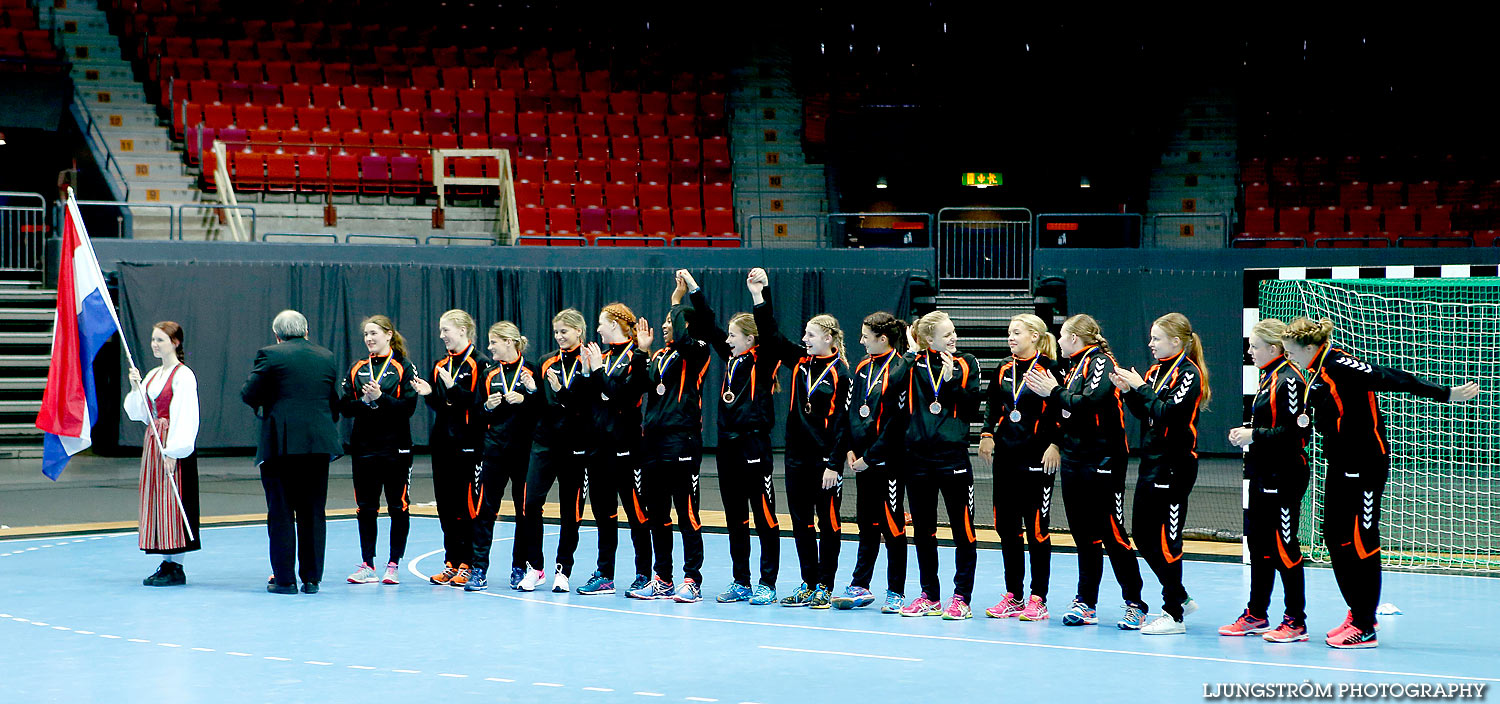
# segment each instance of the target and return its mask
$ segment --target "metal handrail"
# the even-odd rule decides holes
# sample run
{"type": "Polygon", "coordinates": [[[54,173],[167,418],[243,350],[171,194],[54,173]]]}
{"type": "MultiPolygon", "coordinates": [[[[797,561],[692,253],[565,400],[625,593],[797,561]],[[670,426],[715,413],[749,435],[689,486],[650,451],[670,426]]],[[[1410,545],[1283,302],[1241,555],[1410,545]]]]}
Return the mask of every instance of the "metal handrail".
{"type": "MultiPolygon", "coordinates": [[[[694,243],[701,242],[706,243],[707,248],[714,248],[716,242],[730,242],[737,241],[733,238],[706,236],[676,236],[669,242],[669,246],[676,247],[683,247],[694,246],[686,243],[694,243]]],[[[743,240],[740,239],[741,246],[745,246],[743,240]]]]}
{"type": "Polygon", "coordinates": [[[331,233],[267,233],[261,237],[260,241],[269,242],[274,238],[326,238],[335,244],[339,243],[338,235],[331,233]]]}
{"type": "Polygon", "coordinates": [[[829,247],[833,247],[832,237],[834,218],[867,217],[922,217],[926,222],[926,231],[929,235],[929,248],[932,243],[932,234],[934,230],[934,217],[932,213],[920,212],[852,212],[848,213],[828,213],[826,216],[828,223],[826,230],[830,240],[829,247]]]}
{"type": "Polygon", "coordinates": [[[430,235],[426,237],[425,243],[429,245],[434,244],[434,240],[447,240],[451,243],[453,240],[474,241],[483,242],[492,246],[497,244],[497,240],[493,237],[474,235],[451,235],[444,234],[440,235],[430,235]]]}
{"type": "MultiPolygon", "coordinates": [[[[1024,247],[1027,257],[1035,249],[1037,240],[1034,224],[1034,213],[1028,208],[1015,206],[1001,207],[979,206],[942,207],[936,214],[936,226],[931,237],[935,268],[941,280],[944,270],[943,263],[940,259],[943,255],[943,224],[948,223],[981,222],[985,224],[1024,224],[1028,230],[1027,236],[1029,240],[1024,247]],[[995,213],[1003,218],[1005,213],[1023,213],[1025,218],[1015,220],[1002,219],[978,221],[946,220],[944,214],[950,212],[984,212],[995,213]]],[[[1029,260],[1026,266],[1027,275],[1021,278],[1030,282],[1030,265],[1029,260]]]]}
{"type": "Polygon", "coordinates": [[[1230,222],[1229,213],[1222,211],[1215,212],[1191,213],[1186,212],[1170,213],[1155,213],[1151,214],[1152,226],[1152,243],[1154,247],[1159,244],[1160,219],[1218,218],[1222,225],[1223,243],[1226,247],[1233,238],[1230,232],[1230,222]]]}
{"type": "MultiPolygon", "coordinates": [[[[82,209],[88,207],[110,207],[119,208],[129,214],[130,210],[136,208],[159,209],[166,209],[169,229],[168,240],[175,239],[174,219],[173,212],[177,208],[170,204],[134,203],[119,201],[79,200],[75,203],[82,209]]],[[[132,220],[129,227],[121,232],[122,238],[133,239],[134,224],[132,220]]],[[[60,201],[55,205],[58,211],[57,222],[62,222],[61,210],[66,204],[60,201]]]]}
{"type": "Polygon", "coordinates": [[[185,232],[182,222],[183,213],[188,210],[223,211],[249,211],[250,216],[249,241],[255,241],[256,221],[256,214],[254,206],[205,203],[189,203],[179,205],[177,217],[178,222],[177,233],[180,240],[185,232]]]}
{"type": "Polygon", "coordinates": [[[344,240],[345,244],[355,243],[355,238],[365,238],[381,240],[400,240],[415,245],[423,244],[417,236],[405,235],[373,234],[366,234],[350,233],[345,235],[344,240]]]}
{"type": "Polygon", "coordinates": [[[86,139],[91,139],[96,133],[100,148],[105,152],[105,164],[103,165],[106,170],[112,167],[118,177],[124,191],[122,200],[128,201],[130,193],[128,182],[118,160],[113,154],[108,141],[99,127],[81,92],[75,83],[74,88],[74,98],[86,120],[83,131],[86,139]]]}
{"type": "Polygon", "coordinates": [[[638,243],[634,246],[642,246],[646,247],[655,246],[666,246],[667,242],[666,238],[654,236],[642,235],[607,235],[594,237],[594,246],[633,246],[625,243],[638,243]],[[616,242],[622,244],[608,245],[598,245],[602,241],[616,242]]]}
{"type": "Polygon", "coordinates": [[[803,214],[775,215],[756,214],[748,216],[746,223],[746,231],[741,234],[742,246],[749,247],[757,244],[764,248],[764,234],[755,227],[756,221],[771,220],[812,220],[814,224],[814,231],[816,242],[820,248],[823,246],[825,217],[819,215],[803,214]],[[759,242],[751,242],[758,235],[759,242]]]}

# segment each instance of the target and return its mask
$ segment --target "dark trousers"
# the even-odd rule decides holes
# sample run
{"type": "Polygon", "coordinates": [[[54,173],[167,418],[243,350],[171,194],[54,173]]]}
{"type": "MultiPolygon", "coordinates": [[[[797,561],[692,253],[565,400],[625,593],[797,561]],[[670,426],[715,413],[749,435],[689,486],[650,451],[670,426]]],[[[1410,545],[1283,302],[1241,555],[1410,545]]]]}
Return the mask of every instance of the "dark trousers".
{"type": "Polygon", "coordinates": [[[676,508],[678,530],[682,537],[684,558],[683,575],[702,585],[703,579],[701,571],[704,555],[700,516],[699,475],[701,464],[701,437],[687,432],[646,437],[644,472],[650,519],[650,533],[655,551],[654,572],[662,580],[671,582],[673,576],[672,509],[676,508]]]}
{"type": "Polygon", "coordinates": [[[1182,460],[1172,465],[1169,472],[1166,467],[1142,465],[1134,502],[1133,535],[1142,556],[1162,585],[1163,611],[1180,621],[1183,615],[1183,604],[1188,596],[1182,581],[1183,531],[1186,521],[1189,495],[1195,483],[1198,468],[1196,460],[1182,460]]]}
{"type": "Polygon", "coordinates": [[[471,563],[473,531],[468,505],[479,473],[481,457],[479,450],[443,447],[434,449],[431,456],[434,491],[438,516],[443,535],[445,561],[455,567],[471,563]]]}
{"type": "Polygon", "coordinates": [[[353,485],[356,504],[356,515],[363,562],[375,566],[377,523],[381,496],[383,491],[391,524],[391,531],[389,545],[389,562],[399,562],[404,555],[410,528],[409,495],[412,455],[408,452],[403,454],[388,454],[351,457],[353,485]]]}
{"type": "Polygon", "coordinates": [[[761,551],[759,584],[775,588],[779,570],[780,548],[780,533],[776,515],[776,495],[773,478],[773,462],[769,437],[758,433],[729,437],[721,434],[716,455],[721,496],[725,511],[732,564],[732,579],[741,585],[750,586],[751,573],[749,567],[751,514],[754,514],[757,535],[761,551]]]}
{"type": "Polygon", "coordinates": [[[1006,590],[1018,599],[1025,600],[1024,583],[1028,550],[1031,570],[1030,593],[1046,601],[1050,578],[1051,545],[1049,528],[1054,476],[1043,471],[1040,466],[1012,465],[996,462],[993,501],[995,526],[1001,541],[1006,590]]]}
{"type": "Polygon", "coordinates": [[[615,562],[618,545],[619,508],[624,507],[634,553],[635,574],[648,574],[652,559],[651,529],[647,522],[648,511],[643,493],[643,476],[639,447],[622,445],[612,448],[603,448],[592,453],[587,472],[588,493],[594,519],[598,529],[598,573],[612,580],[615,575],[615,562]]]}
{"type": "Polygon", "coordinates": [[[328,483],[329,458],[327,454],[282,456],[267,460],[259,466],[267,504],[267,525],[270,547],[269,553],[275,581],[280,586],[295,585],[299,577],[305,583],[319,583],[323,574],[326,537],[325,511],[328,483]]]}
{"type": "Polygon", "coordinates": [[[1307,479],[1292,483],[1270,486],[1252,479],[1249,498],[1247,540],[1251,563],[1251,588],[1247,608],[1252,615],[1266,619],[1277,573],[1281,574],[1285,603],[1285,614],[1300,624],[1305,622],[1305,585],[1302,553],[1297,535],[1302,499],[1307,479]]]}
{"type": "Polygon", "coordinates": [[[1382,577],[1380,559],[1380,508],[1388,471],[1388,459],[1376,457],[1365,463],[1343,462],[1329,464],[1325,492],[1323,533],[1336,581],[1353,617],[1353,624],[1366,632],[1374,628],[1375,611],[1380,599],[1382,577]]]}
{"type": "Polygon", "coordinates": [[[974,492],[972,472],[966,458],[961,466],[914,468],[906,483],[911,510],[919,572],[919,583],[925,596],[935,601],[940,600],[942,592],[938,572],[937,508],[940,496],[946,506],[955,548],[955,568],[953,593],[967,602],[971,601],[977,561],[977,544],[973,521],[974,492]]]}
{"type": "Polygon", "coordinates": [[[859,542],[851,585],[868,589],[872,580],[874,567],[883,538],[886,545],[887,557],[887,590],[903,595],[907,565],[907,542],[905,532],[904,485],[894,468],[888,466],[880,468],[871,467],[855,474],[856,490],[856,517],[859,527],[859,542]]]}
{"type": "Polygon", "coordinates": [[[832,489],[822,489],[824,462],[821,458],[799,458],[788,455],[786,459],[786,484],[788,509],[792,522],[792,531],[799,562],[802,581],[812,587],[823,585],[831,588],[834,583],[841,546],[841,526],[839,522],[839,512],[842,500],[842,476],[832,489]]]}
{"type": "Polygon", "coordinates": [[[1125,529],[1123,500],[1126,468],[1123,458],[1108,458],[1099,465],[1076,463],[1065,458],[1062,463],[1062,489],[1070,530],[1076,542],[1079,564],[1078,599],[1091,609],[1097,605],[1104,555],[1107,554],[1125,601],[1150,611],[1141,600],[1142,581],[1137,561],[1125,529]]]}
{"type": "MultiPolygon", "coordinates": [[[[512,452],[499,458],[487,458],[482,461],[475,493],[471,494],[468,509],[472,518],[473,538],[471,567],[488,571],[496,521],[508,484],[519,537],[519,527],[524,506],[523,497],[529,460],[529,448],[520,452],[512,452]]],[[[512,540],[512,568],[525,566],[523,543],[517,537],[512,540]]]]}
{"type": "Polygon", "coordinates": [[[524,495],[523,528],[526,560],[533,569],[543,569],[545,558],[543,551],[543,508],[552,485],[556,482],[559,486],[560,520],[561,533],[557,552],[557,569],[565,575],[571,576],[587,488],[586,479],[587,451],[534,445],[531,451],[524,495]]]}

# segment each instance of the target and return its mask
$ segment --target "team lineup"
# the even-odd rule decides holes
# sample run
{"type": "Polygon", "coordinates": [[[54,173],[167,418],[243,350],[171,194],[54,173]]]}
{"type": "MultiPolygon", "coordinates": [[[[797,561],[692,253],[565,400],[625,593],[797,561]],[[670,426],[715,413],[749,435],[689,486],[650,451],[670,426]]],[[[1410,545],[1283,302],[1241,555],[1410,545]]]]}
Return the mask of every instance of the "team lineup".
{"type": "MultiPolygon", "coordinates": [[[[866,355],[852,361],[838,320],[823,314],[807,319],[798,342],[782,335],[764,269],[752,269],[744,281],[754,306],[721,322],[691,272],[677,270],[668,315],[657,328],[619,302],[600,309],[590,343],[584,313],[566,308],[551,319],[556,350],[529,362],[529,342],[513,321],[497,322],[481,341],[474,318],[460,309],[442,314],[437,331],[447,352],[424,374],[407,358],[404,339],[386,315],[370,316],[360,329],[369,354],[343,372],[334,408],[354,422],[349,440],[362,560],[347,582],[396,584],[410,528],[411,418],[423,401],[436,414],[429,442],[445,566],[428,581],[473,592],[491,588],[495,523],[507,495],[517,522],[507,586],[525,592],[548,589],[542,513],[556,484],[561,530],[549,580],[553,593],[614,594],[621,511],[633,552],[629,598],[703,601],[704,557],[699,494],[704,402],[718,404],[717,464],[732,566],[731,581],[713,598],[720,603],[842,609],[871,607],[908,617],[972,618],[977,555],[969,427],[983,421],[977,456],[994,469],[994,523],[1002,544],[1005,592],[986,616],[1032,622],[1049,620],[1050,512],[1057,474],[1080,571],[1075,595],[1059,619],[1067,627],[1100,623],[1100,588],[1106,555],[1124,600],[1116,626],[1154,636],[1186,633],[1185,618],[1198,608],[1183,582],[1183,528],[1198,467],[1198,416],[1212,397],[1203,341],[1181,313],[1162,314],[1147,330],[1153,363],[1144,374],[1116,361],[1099,323],[1087,314],[1068,317],[1055,336],[1035,314],[1014,315],[1007,330],[1011,356],[987,373],[960,345],[949,315],[936,310],[909,324],[884,311],[863,318],[858,339],[866,355]],[[798,586],[779,593],[780,541],[771,439],[778,403],[785,404],[784,496],[797,558],[798,586]],[[846,471],[855,476],[859,540],[850,584],[834,589],[842,542],[839,519],[846,471]],[[599,532],[596,566],[575,585],[575,561],[586,502],[599,532]],[[1141,421],[1140,465],[1129,524],[1125,514],[1128,411],[1141,421]],[[946,599],[940,575],[938,525],[941,500],[955,549],[946,599]],[[379,570],[377,519],[382,493],[390,516],[388,559],[379,570]],[[913,525],[919,589],[907,598],[907,516],[913,525]],[[1156,613],[1145,599],[1137,551],[1162,586],[1156,613]],[[888,581],[882,601],[870,588],[883,540],[888,581]],[[707,379],[711,354],[723,360],[722,379],[707,379]],[[673,519],[682,544],[681,576],[674,561],[673,519]],[[759,548],[759,569],[751,570],[751,520],[759,548]]],[[[1376,392],[1394,391],[1454,403],[1476,398],[1479,385],[1438,386],[1401,371],[1360,361],[1335,345],[1331,320],[1260,320],[1251,332],[1249,351],[1261,377],[1248,422],[1228,431],[1230,443],[1242,448],[1250,490],[1246,524],[1252,574],[1246,608],[1218,633],[1284,643],[1309,640],[1297,524],[1311,472],[1306,449],[1316,429],[1328,472],[1322,530],[1348,614],[1325,638],[1331,648],[1375,648],[1380,584],[1380,504],[1390,460],[1376,392]],[[1278,574],[1287,602],[1279,623],[1268,609],[1278,574]]],[[[274,559],[269,591],[296,592],[289,552],[277,566],[276,509],[267,486],[274,559]]],[[[321,577],[321,544],[315,559],[302,552],[304,592],[321,577]]],[[[157,326],[152,348],[163,360],[180,341],[157,326]]],[[[172,583],[171,554],[153,578],[172,583]]]]}

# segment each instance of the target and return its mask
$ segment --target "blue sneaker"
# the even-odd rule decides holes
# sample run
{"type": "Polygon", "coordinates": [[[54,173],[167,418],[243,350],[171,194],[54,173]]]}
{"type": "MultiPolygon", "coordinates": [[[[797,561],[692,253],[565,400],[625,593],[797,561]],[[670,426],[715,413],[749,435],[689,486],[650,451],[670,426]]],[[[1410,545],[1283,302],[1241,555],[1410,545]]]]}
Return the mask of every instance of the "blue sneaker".
{"type": "Polygon", "coordinates": [[[832,608],[844,610],[868,606],[874,602],[875,597],[868,589],[851,585],[840,595],[832,599],[832,608]]]}
{"type": "Polygon", "coordinates": [[[1096,625],[1098,621],[1096,609],[1089,607],[1075,597],[1068,612],[1062,618],[1063,624],[1067,626],[1096,625]]]}
{"type": "Polygon", "coordinates": [[[647,600],[672,598],[674,590],[672,583],[663,581],[658,577],[654,577],[640,589],[630,591],[626,596],[633,598],[647,600]]]}
{"type": "Polygon", "coordinates": [[[1147,611],[1143,606],[1129,602],[1127,602],[1125,606],[1123,617],[1117,622],[1117,627],[1122,630],[1141,630],[1146,623],[1147,611]]]}
{"type": "Polygon", "coordinates": [[[732,603],[751,600],[753,593],[750,587],[736,582],[731,582],[716,598],[717,603],[732,603]]]}
{"type": "Polygon", "coordinates": [[[679,603],[695,603],[701,601],[701,591],[696,581],[691,578],[684,578],[684,580],[676,589],[672,596],[672,600],[679,603]]]}
{"type": "Polygon", "coordinates": [[[761,584],[755,586],[752,597],[749,602],[752,606],[770,605],[777,602],[777,593],[775,588],[761,584]]]}
{"type": "Polygon", "coordinates": [[[463,587],[464,591],[471,592],[487,591],[487,582],[484,568],[471,568],[468,578],[463,587]]]}
{"type": "Polygon", "coordinates": [[[579,595],[600,595],[613,594],[615,591],[615,586],[612,579],[604,576],[599,572],[595,571],[587,582],[576,590],[579,595]]]}
{"type": "Polygon", "coordinates": [[[782,599],[780,603],[785,607],[800,607],[809,606],[812,602],[814,594],[814,588],[808,584],[804,582],[790,595],[782,599]]]}
{"type": "Polygon", "coordinates": [[[904,605],[904,595],[888,590],[887,589],[885,597],[884,605],[882,606],[881,613],[886,614],[899,614],[904,605]]]}
{"type": "Polygon", "coordinates": [[[510,588],[514,590],[518,590],[519,586],[525,575],[525,571],[524,567],[513,567],[511,572],[510,581],[510,588]]]}
{"type": "Polygon", "coordinates": [[[637,574],[633,580],[628,590],[628,592],[638,591],[646,586],[649,581],[648,576],[637,574]]]}

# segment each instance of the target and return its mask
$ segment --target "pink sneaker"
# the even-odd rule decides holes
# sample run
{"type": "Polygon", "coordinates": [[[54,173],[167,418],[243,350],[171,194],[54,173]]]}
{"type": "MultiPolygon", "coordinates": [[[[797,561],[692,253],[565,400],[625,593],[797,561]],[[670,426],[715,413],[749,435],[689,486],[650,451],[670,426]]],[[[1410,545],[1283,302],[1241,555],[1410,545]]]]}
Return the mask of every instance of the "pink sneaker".
{"type": "Polygon", "coordinates": [[[1017,598],[1013,592],[1007,592],[999,603],[986,609],[985,612],[989,617],[1002,619],[1020,616],[1024,609],[1024,605],[1017,598]]]}
{"type": "MultiPolygon", "coordinates": [[[[1346,617],[1340,625],[1327,632],[1326,637],[1332,639],[1336,634],[1352,625],[1352,611],[1346,612],[1346,617]]],[[[1374,626],[1375,633],[1380,630],[1379,624],[1377,619],[1374,626]]]]}
{"type": "Polygon", "coordinates": [[[1254,616],[1246,609],[1232,624],[1219,627],[1218,632],[1222,636],[1243,636],[1264,633],[1272,629],[1267,619],[1254,616]]]}
{"type": "Polygon", "coordinates": [[[1339,630],[1325,640],[1330,647],[1340,649],[1364,649],[1377,647],[1378,643],[1375,630],[1365,631],[1350,623],[1349,625],[1339,630]]]}
{"type": "Polygon", "coordinates": [[[393,561],[387,564],[382,582],[387,585],[394,585],[399,584],[398,564],[393,561]]]}
{"type": "Polygon", "coordinates": [[[1020,621],[1037,621],[1046,620],[1050,618],[1049,612],[1045,603],[1038,595],[1031,595],[1020,617],[1020,621]]]}
{"type": "Polygon", "coordinates": [[[938,602],[928,598],[924,592],[923,594],[913,600],[900,610],[900,614],[905,617],[939,616],[943,614],[941,606],[938,602]]]}
{"type": "Polygon", "coordinates": [[[942,616],[944,620],[963,620],[972,618],[972,611],[966,600],[957,595],[953,595],[950,599],[949,605],[943,612],[942,616]]]}

